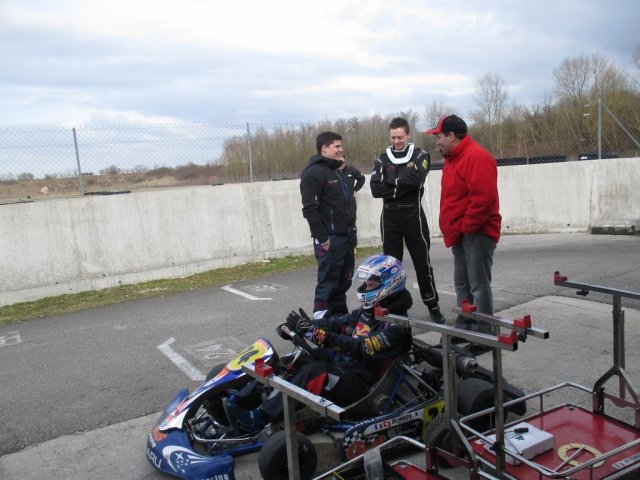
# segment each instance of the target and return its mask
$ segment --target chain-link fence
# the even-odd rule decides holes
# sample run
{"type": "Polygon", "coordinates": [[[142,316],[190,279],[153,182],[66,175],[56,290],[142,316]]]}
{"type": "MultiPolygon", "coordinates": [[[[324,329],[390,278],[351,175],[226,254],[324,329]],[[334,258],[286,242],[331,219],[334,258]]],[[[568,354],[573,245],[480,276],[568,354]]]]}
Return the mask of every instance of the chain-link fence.
{"type": "MultiPolygon", "coordinates": [[[[108,194],[142,189],[298,178],[300,170],[315,151],[315,137],[322,130],[333,130],[343,134],[347,161],[367,174],[371,169],[374,159],[388,144],[388,117],[374,117],[367,120],[353,120],[309,124],[291,123],[270,125],[246,124],[199,124],[58,128],[0,128],[0,203],[24,202],[49,197],[108,194]]],[[[540,150],[534,155],[497,158],[498,166],[560,162],[598,158],[596,151],[577,152],[567,145],[567,149],[557,148],[557,153],[540,150]]],[[[431,136],[417,135],[418,145],[432,153],[432,169],[441,168],[442,164],[431,136]]],[[[637,150],[618,153],[603,151],[600,157],[638,156],[637,150]]]]}
{"type": "Polygon", "coordinates": [[[217,125],[195,124],[191,125],[164,125],[72,128],[16,128],[0,130],[0,200],[19,199],[26,200],[40,196],[84,194],[146,188],[186,185],[220,183],[225,169],[220,164],[225,142],[231,138],[250,138],[249,125],[217,125]]]}

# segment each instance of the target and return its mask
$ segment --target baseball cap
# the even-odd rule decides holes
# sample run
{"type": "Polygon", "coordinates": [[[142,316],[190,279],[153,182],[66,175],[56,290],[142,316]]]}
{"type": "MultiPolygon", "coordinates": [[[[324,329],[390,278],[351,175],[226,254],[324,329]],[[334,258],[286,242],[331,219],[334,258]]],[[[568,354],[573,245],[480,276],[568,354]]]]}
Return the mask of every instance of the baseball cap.
{"type": "Polygon", "coordinates": [[[439,120],[438,125],[434,128],[426,131],[425,133],[434,135],[442,132],[447,133],[452,132],[455,134],[467,134],[467,124],[459,117],[455,115],[451,115],[447,116],[444,116],[439,120]]]}

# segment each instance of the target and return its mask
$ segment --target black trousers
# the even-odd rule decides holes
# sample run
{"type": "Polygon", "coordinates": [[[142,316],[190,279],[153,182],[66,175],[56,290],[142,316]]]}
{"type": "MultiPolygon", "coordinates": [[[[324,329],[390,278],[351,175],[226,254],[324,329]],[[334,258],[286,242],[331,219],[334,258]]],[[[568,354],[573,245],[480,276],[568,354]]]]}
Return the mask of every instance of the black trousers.
{"type": "Polygon", "coordinates": [[[314,312],[318,311],[327,310],[337,314],[348,313],[346,293],[351,286],[355,262],[354,250],[356,245],[354,240],[346,236],[330,235],[330,247],[327,252],[319,244],[314,241],[314,252],[318,263],[317,278],[314,300],[314,312]]]}
{"type": "Polygon", "coordinates": [[[384,206],[381,218],[381,232],[384,254],[393,256],[402,262],[403,256],[404,244],[406,244],[415,269],[422,301],[429,309],[438,306],[439,299],[436,288],[433,271],[429,256],[430,240],[428,224],[423,209],[419,206],[403,208],[388,208],[384,206]]]}

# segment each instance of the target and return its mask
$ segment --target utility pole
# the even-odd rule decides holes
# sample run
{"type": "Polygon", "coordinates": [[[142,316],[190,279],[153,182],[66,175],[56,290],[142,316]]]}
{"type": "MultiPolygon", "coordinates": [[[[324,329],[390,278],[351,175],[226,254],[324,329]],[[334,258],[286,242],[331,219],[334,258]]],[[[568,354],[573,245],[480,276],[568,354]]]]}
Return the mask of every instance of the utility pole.
{"type": "Polygon", "coordinates": [[[601,99],[599,96],[598,98],[598,159],[602,159],[602,120],[601,122],[602,105],[601,99]]]}
{"type": "Polygon", "coordinates": [[[249,122],[246,123],[247,133],[247,140],[248,152],[249,172],[249,176],[250,182],[253,182],[253,172],[252,157],[251,140],[251,136],[249,122]]]}

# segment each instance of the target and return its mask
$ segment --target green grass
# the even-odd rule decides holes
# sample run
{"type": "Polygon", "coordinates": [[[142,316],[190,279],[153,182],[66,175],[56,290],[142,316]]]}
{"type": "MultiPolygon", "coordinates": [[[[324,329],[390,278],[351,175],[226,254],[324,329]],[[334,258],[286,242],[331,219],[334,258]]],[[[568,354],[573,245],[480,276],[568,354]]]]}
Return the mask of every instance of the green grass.
{"type": "MultiPolygon", "coordinates": [[[[111,288],[45,298],[36,301],[26,302],[0,307],[0,325],[13,323],[31,319],[73,312],[118,303],[206,288],[289,271],[299,270],[316,266],[315,257],[311,256],[289,256],[284,258],[209,271],[181,278],[156,280],[137,284],[125,285],[111,288]]],[[[381,247],[365,247],[357,249],[357,258],[363,258],[381,251],[381,247]]]]}

